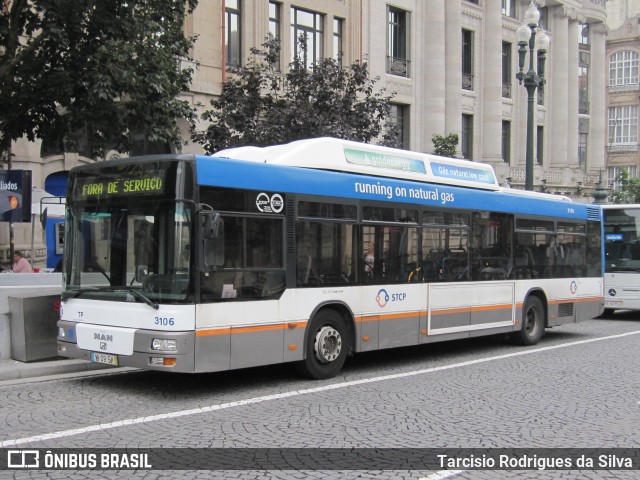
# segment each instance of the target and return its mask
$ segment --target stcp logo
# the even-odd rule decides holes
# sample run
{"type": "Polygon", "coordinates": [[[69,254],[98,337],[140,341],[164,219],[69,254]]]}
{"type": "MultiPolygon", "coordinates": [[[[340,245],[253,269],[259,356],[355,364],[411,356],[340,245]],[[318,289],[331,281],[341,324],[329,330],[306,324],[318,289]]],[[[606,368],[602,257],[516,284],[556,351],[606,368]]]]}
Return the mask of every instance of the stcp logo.
{"type": "Polygon", "coordinates": [[[385,307],[389,300],[389,296],[388,292],[384,289],[380,289],[376,297],[376,301],[380,307],[385,307]]]}
{"type": "Polygon", "coordinates": [[[390,302],[404,302],[407,298],[407,293],[403,292],[398,292],[389,294],[384,288],[379,290],[375,298],[376,301],[379,307],[383,308],[390,302]]]}

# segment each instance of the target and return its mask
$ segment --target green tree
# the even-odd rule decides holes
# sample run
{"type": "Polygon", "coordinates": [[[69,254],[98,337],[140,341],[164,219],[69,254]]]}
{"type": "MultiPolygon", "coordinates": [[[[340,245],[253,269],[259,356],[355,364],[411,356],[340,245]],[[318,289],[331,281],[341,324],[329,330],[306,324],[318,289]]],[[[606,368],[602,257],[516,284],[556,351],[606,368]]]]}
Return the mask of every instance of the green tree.
{"type": "Polygon", "coordinates": [[[459,137],[456,133],[451,133],[446,136],[435,134],[432,137],[432,142],[434,146],[434,154],[445,157],[456,158],[457,156],[457,146],[459,141],[459,137]]]}
{"type": "Polygon", "coordinates": [[[12,141],[25,136],[30,140],[42,138],[73,151],[81,141],[94,156],[101,156],[106,149],[130,151],[136,139],[180,148],[181,140],[178,119],[195,120],[195,111],[189,103],[177,98],[180,93],[188,90],[193,70],[180,68],[179,58],[186,59],[194,38],[186,38],[183,32],[184,17],[198,4],[196,0],[6,0],[0,10],[0,154],[8,152],[12,141]]]}
{"type": "Polygon", "coordinates": [[[610,202],[616,204],[623,204],[640,203],[640,178],[631,177],[627,168],[622,168],[617,178],[616,177],[617,189],[613,190],[609,197],[610,202]]]}
{"type": "Polygon", "coordinates": [[[384,145],[395,146],[397,135],[396,128],[388,123],[393,94],[387,94],[385,89],[375,90],[376,78],[370,79],[367,62],[355,62],[343,68],[335,59],[326,58],[317,61],[310,70],[305,66],[304,43],[299,44],[300,54],[289,65],[288,71],[283,74],[275,68],[280,55],[280,45],[276,39],[267,39],[260,49],[254,48],[246,65],[234,70],[234,76],[224,83],[219,97],[211,101],[212,108],[204,113],[202,118],[209,122],[208,129],[194,133],[193,138],[210,153],[226,148],[242,145],[263,146],[286,143],[300,139],[328,136],[365,142],[381,137],[384,145]]]}

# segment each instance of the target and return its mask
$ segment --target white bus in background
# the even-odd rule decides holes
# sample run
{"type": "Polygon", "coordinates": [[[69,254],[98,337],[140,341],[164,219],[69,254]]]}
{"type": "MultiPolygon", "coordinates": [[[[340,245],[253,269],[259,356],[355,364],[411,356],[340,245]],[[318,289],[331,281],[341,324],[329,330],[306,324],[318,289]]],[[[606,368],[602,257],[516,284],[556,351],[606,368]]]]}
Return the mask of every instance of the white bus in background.
{"type": "Polygon", "coordinates": [[[640,309],[640,204],[619,204],[617,205],[603,205],[605,258],[604,291],[605,296],[604,305],[604,315],[611,315],[615,310],[640,309]]]}

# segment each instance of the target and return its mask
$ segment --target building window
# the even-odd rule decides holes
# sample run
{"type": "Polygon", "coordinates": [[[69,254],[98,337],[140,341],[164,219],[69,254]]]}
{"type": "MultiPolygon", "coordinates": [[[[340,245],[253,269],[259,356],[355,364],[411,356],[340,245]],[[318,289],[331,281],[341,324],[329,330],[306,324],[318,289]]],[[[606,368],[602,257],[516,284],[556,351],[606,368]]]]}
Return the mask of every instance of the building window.
{"type": "Polygon", "coordinates": [[[579,164],[579,168],[584,171],[586,171],[586,167],[588,147],[588,133],[579,133],[578,156],[579,164]]]}
{"type": "MultiPolygon", "coordinates": [[[[537,100],[537,104],[543,106],[544,104],[544,87],[540,87],[536,89],[537,100]]],[[[537,60],[537,72],[543,71],[542,66],[542,58],[538,57],[537,60]]]]}
{"type": "Polygon", "coordinates": [[[516,19],[516,15],[515,0],[502,0],[502,14],[516,19]]]}
{"type": "Polygon", "coordinates": [[[400,148],[409,149],[409,124],[410,126],[409,117],[409,106],[397,104],[391,104],[390,117],[389,123],[396,128],[396,132],[395,147],[400,148]]]}
{"type": "Polygon", "coordinates": [[[631,51],[622,51],[614,53],[610,58],[609,73],[609,86],[630,85],[638,85],[639,81],[638,66],[638,53],[631,51]]]}
{"type": "Polygon", "coordinates": [[[608,140],[610,145],[617,145],[630,144],[637,145],[637,105],[631,105],[627,106],[609,107],[609,125],[608,140]]]}
{"type": "Polygon", "coordinates": [[[609,187],[615,190],[621,187],[619,179],[623,170],[627,171],[629,178],[637,178],[637,166],[618,166],[608,167],[607,170],[608,179],[609,183],[609,187]]]}
{"type": "Polygon", "coordinates": [[[462,156],[466,159],[473,160],[473,115],[463,114],[462,117],[461,145],[461,150],[462,156]]]}
{"type": "MultiPolygon", "coordinates": [[[[276,2],[269,2],[269,27],[268,25],[269,32],[268,34],[270,38],[279,41],[281,38],[281,5],[276,2]]],[[[275,71],[280,71],[280,64],[279,58],[273,62],[272,67],[275,71]]]]}
{"type": "Polygon", "coordinates": [[[590,33],[589,24],[580,23],[578,31],[579,33],[579,37],[578,41],[580,48],[588,50],[590,47],[590,33]]]}
{"type": "Polygon", "coordinates": [[[538,10],[540,14],[539,23],[538,22],[539,27],[545,30],[545,31],[549,31],[549,12],[548,7],[544,6],[546,7],[538,7],[538,10]]]}
{"type": "Polygon", "coordinates": [[[511,122],[503,120],[502,123],[502,158],[505,163],[510,163],[511,137],[511,122]]]}
{"type": "Polygon", "coordinates": [[[507,42],[502,42],[502,98],[512,98],[512,86],[511,82],[512,74],[512,44],[507,42]]]}
{"type": "Polygon", "coordinates": [[[226,65],[234,67],[240,66],[241,58],[240,8],[240,0],[226,0],[225,5],[225,27],[226,61],[226,65]]]}
{"type": "Polygon", "coordinates": [[[333,23],[333,58],[337,61],[339,65],[342,65],[342,59],[344,54],[343,45],[343,30],[344,20],[339,18],[334,18],[333,23]]]}
{"type": "Polygon", "coordinates": [[[281,38],[280,30],[281,24],[281,19],[280,4],[276,2],[271,1],[269,4],[269,34],[272,38],[277,39],[281,38]]]}
{"type": "Polygon", "coordinates": [[[299,58],[306,67],[310,68],[319,60],[323,57],[323,41],[324,36],[323,23],[323,15],[318,13],[300,9],[293,7],[291,10],[292,23],[291,28],[291,49],[293,58],[299,58]]]}
{"type": "Polygon", "coordinates": [[[408,12],[394,7],[388,7],[387,18],[387,59],[386,72],[393,75],[408,77],[410,76],[410,64],[408,47],[409,43],[408,38],[408,12]]]}
{"type": "Polygon", "coordinates": [[[580,65],[578,69],[579,92],[579,114],[589,114],[589,69],[588,65],[580,65]]]}
{"type": "Polygon", "coordinates": [[[462,28],[462,88],[466,90],[474,90],[473,79],[473,32],[462,28]]]}
{"type": "Polygon", "coordinates": [[[279,39],[280,37],[280,4],[275,2],[269,2],[269,37],[279,39]]]}
{"type": "Polygon", "coordinates": [[[536,134],[536,160],[538,165],[543,165],[544,141],[544,126],[537,126],[536,134]]]}

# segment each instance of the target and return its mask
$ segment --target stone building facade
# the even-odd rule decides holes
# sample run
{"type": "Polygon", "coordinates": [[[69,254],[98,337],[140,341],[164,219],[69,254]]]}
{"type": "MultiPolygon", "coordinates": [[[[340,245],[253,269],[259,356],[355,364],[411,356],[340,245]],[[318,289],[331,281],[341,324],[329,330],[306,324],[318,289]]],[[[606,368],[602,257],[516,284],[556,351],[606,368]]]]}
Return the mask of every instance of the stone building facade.
{"type": "MultiPolygon", "coordinates": [[[[199,36],[192,52],[199,65],[190,90],[184,97],[205,109],[229,74],[227,66],[246,62],[251,47],[261,45],[268,34],[280,37],[283,48],[280,68],[285,68],[294,53],[293,39],[302,34],[308,40],[310,57],[325,56],[341,58],[345,64],[362,59],[368,60],[372,77],[379,77],[378,85],[396,93],[392,119],[398,124],[404,148],[431,153],[433,134],[459,134],[461,158],[493,164],[501,183],[524,188],[527,117],[527,92],[516,80],[518,65],[518,46],[515,34],[530,0],[210,0],[201,2],[185,26],[186,33],[199,36]]],[[[607,66],[605,46],[606,26],[606,0],[537,0],[542,26],[551,40],[545,67],[546,86],[535,102],[534,189],[571,195],[576,201],[591,202],[590,195],[606,168],[607,115],[605,100],[607,66]]],[[[33,170],[34,185],[46,189],[49,178],[64,176],[71,167],[93,161],[75,152],[44,152],[41,142],[18,141],[13,147],[13,167],[33,170]]],[[[182,152],[202,153],[198,144],[188,143],[182,152]]],[[[8,244],[4,229],[0,229],[0,245],[8,244]]]]}
{"type": "Polygon", "coordinates": [[[606,163],[609,186],[615,188],[617,179],[622,169],[626,169],[633,178],[640,174],[640,152],[638,146],[638,117],[640,113],[640,83],[639,70],[640,48],[640,0],[611,0],[607,7],[608,15],[607,24],[609,28],[606,51],[608,84],[606,95],[608,128],[607,138],[606,163]]]}

